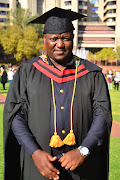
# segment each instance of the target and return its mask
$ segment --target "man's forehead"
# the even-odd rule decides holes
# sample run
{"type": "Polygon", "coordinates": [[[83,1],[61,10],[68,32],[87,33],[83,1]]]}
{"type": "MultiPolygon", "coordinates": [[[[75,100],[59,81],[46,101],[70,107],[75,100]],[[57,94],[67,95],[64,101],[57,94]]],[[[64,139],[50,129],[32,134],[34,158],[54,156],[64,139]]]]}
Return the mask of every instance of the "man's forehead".
{"type": "Polygon", "coordinates": [[[66,33],[54,34],[46,33],[45,36],[55,37],[64,36],[73,36],[73,32],[64,32],[66,33]]]}

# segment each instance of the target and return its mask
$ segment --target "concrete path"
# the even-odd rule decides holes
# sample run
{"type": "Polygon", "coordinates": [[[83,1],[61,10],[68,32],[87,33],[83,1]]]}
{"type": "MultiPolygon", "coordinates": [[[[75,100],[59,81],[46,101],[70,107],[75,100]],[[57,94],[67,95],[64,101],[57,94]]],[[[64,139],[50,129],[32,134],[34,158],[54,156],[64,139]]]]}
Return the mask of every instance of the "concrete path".
{"type": "Polygon", "coordinates": [[[0,94],[0,104],[4,104],[6,99],[6,96],[0,94]]]}

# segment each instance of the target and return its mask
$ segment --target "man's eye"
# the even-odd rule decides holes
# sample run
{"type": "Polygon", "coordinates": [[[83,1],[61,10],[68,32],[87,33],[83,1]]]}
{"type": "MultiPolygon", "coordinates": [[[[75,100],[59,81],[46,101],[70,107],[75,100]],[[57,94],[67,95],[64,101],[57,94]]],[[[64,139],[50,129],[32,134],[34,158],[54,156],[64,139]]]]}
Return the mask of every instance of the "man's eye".
{"type": "Polygon", "coordinates": [[[58,39],[56,38],[50,38],[51,41],[54,42],[58,39]]]}
{"type": "Polygon", "coordinates": [[[71,41],[73,39],[67,38],[63,38],[64,41],[71,41]]]}

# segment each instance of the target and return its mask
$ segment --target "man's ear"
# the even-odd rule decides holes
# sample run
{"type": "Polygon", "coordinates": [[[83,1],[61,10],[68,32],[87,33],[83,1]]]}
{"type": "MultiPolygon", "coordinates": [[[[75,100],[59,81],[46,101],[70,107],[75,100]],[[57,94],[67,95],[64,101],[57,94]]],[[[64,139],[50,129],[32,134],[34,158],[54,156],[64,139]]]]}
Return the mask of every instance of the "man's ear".
{"type": "Polygon", "coordinates": [[[44,41],[44,45],[46,45],[46,37],[45,33],[43,37],[44,41]]]}

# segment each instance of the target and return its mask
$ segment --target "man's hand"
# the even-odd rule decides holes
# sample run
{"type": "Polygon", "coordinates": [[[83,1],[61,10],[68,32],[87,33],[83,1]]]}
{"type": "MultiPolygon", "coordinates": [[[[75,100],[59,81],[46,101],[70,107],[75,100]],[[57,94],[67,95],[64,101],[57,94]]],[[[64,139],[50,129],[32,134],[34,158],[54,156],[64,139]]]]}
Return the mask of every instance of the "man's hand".
{"type": "Polygon", "coordinates": [[[70,169],[72,171],[76,169],[76,167],[80,166],[84,161],[86,157],[87,156],[82,156],[80,153],[80,152],[77,148],[68,152],[63,156],[60,158],[59,162],[61,162],[61,166],[64,167],[65,167],[66,170],[70,169]]]}
{"type": "Polygon", "coordinates": [[[56,180],[59,179],[59,173],[58,169],[55,168],[50,161],[54,161],[58,158],[57,157],[53,157],[48,153],[44,151],[40,150],[36,150],[32,155],[32,158],[39,172],[44,176],[50,179],[56,180]]]}

